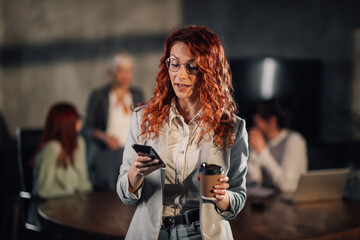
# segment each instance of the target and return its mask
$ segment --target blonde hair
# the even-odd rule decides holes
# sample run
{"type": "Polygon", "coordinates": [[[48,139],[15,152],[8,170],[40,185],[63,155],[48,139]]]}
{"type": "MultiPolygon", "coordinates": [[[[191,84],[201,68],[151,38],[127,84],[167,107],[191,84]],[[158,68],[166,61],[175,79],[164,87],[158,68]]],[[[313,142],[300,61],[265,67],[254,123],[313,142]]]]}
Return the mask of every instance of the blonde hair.
{"type": "Polygon", "coordinates": [[[108,61],[107,68],[107,70],[112,72],[116,71],[117,68],[123,66],[129,66],[133,67],[134,63],[134,59],[130,54],[126,53],[119,53],[115,55],[108,61]]]}

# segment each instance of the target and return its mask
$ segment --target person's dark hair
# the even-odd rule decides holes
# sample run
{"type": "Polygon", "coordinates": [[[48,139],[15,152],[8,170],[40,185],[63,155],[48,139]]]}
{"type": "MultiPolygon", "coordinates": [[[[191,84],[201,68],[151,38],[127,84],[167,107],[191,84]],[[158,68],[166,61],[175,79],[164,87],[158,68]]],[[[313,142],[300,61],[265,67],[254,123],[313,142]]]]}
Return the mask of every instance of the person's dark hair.
{"type": "Polygon", "coordinates": [[[141,126],[141,132],[139,137],[150,138],[158,137],[161,131],[162,125],[167,121],[172,99],[175,95],[174,91],[172,88],[168,70],[164,61],[169,57],[172,46],[177,42],[185,43],[188,47],[190,53],[194,58],[198,66],[200,71],[197,76],[198,79],[196,88],[199,89],[199,95],[202,106],[202,116],[196,121],[204,124],[201,130],[200,136],[209,135],[212,130],[214,130],[214,143],[220,149],[228,149],[234,144],[235,138],[232,130],[236,120],[234,114],[238,109],[232,96],[233,92],[232,79],[227,60],[221,43],[217,35],[207,28],[202,26],[187,26],[187,27],[172,31],[165,41],[163,55],[160,61],[160,69],[156,78],[156,87],[152,96],[144,110],[143,119],[141,126]]]}
{"type": "Polygon", "coordinates": [[[257,104],[256,114],[259,114],[263,119],[267,120],[274,115],[277,119],[278,127],[281,129],[290,127],[291,122],[292,118],[291,107],[291,100],[286,98],[271,98],[273,99],[266,100],[261,102],[257,104]]]}
{"type": "Polygon", "coordinates": [[[52,106],[49,111],[47,115],[43,134],[38,149],[41,149],[48,141],[55,140],[60,141],[62,148],[64,154],[60,155],[58,163],[60,167],[66,168],[70,162],[72,166],[74,163],[74,152],[77,147],[77,133],[75,128],[76,122],[79,118],[79,115],[77,111],[74,106],[68,103],[59,103],[52,106]]]}

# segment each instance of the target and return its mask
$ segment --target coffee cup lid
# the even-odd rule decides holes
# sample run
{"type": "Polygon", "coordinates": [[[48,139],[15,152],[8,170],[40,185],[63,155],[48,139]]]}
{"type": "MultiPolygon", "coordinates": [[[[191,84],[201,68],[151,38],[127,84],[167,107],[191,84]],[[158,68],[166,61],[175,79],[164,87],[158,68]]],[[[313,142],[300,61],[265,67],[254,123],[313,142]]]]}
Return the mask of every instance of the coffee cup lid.
{"type": "Polygon", "coordinates": [[[200,167],[199,169],[199,173],[202,174],[213,175],[222,174],[224,171],[222,167],[218,165],[214,164],[209,164],[205,162],[203,162],[200,167]]]}

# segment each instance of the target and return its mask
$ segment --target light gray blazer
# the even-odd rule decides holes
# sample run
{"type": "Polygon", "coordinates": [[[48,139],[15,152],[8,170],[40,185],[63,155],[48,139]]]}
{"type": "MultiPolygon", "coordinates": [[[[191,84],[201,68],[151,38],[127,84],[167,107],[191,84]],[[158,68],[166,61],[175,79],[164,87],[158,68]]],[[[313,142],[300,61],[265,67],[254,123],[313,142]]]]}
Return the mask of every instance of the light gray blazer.
{"type": "MultiPolygon", "coordinates": [[[[120,168],[120,172],[117,183],[117,192],[121,200],[127,205],[137,205],[137,206],[125,239],[134,240],[141,240],[158,239],[159,232],[161,227],[163,202],[163,190],[165,171],[164,169],[157,170],[146,176],[136,196],[128,191],[129,187],[129,183],[127,174],[136,154],[132,147],[134,143],[150,145],[155,149],[162,159],[166,159],[167,155],[167,140],[169,125],[165,123],[161,136],[155,139],[140,141],[137,138],[141,131],[141,126],[143,110],[133,113],[127,141],[124,151],[123,162],[120,168]]],[[[222,166],[230,180],[228,192],[230,200],[231,211],[220,213],[212,201],[201,200],[200,205],[200,218],[201,232],[203,239],[233,239],[231,229],[228,220],[236,217],[245,204],[246,198],[246,184],[247,162],[249,153],[248,148],[248,136],[245,126],[245,120],[236,117],[236,124],[233,131],[236,137],[235,145],[229,150],[218,151],[212,142],[202,144],[199,156],[202,162],[214,163],[222,166]]],[[[195,175],[193,181],[198,182],[195,175]]]]}

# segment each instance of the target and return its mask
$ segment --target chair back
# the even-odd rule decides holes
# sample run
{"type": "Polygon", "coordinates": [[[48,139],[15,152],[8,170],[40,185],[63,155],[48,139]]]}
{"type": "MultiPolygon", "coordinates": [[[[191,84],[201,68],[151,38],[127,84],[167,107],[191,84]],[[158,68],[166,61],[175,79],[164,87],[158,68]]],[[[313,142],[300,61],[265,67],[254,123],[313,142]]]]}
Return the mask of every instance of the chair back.
{"type": "Polygon", "coordinates": [[[43,130],[38,128],[36,129],[27,129],[17,128],[16,132],[17,138],[17,157],[19,174],[20,186],[20,192],[26,192],[31,193],[32,188],[33,176],[33,167],[31,161],[35,156],[37,148],[42,136],[43,130]]]}
{"type": "MultiPolygon", "coordinates": [[[[40,234],[42,232],[42,228],[37,219],[36,210],[39,200],[31,196],[33,177],[33,165],[31,161],[35,156],[38,144],[40,142],[43,131],[42,129],[24,129],[19,127],[16,129],[17,143],[17,159],[19,183],[19,192],[14,205],[12,235],[12,240],[23,239],[27,239],[28,233],[36,233],[40,234]]],[[[39,239],[37,235],[34,239],[39,239]]]]}

